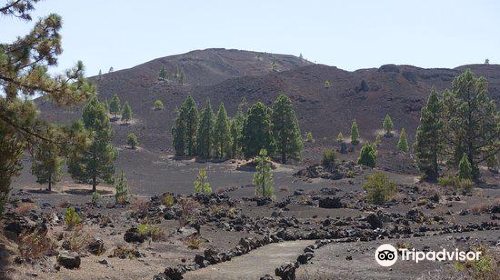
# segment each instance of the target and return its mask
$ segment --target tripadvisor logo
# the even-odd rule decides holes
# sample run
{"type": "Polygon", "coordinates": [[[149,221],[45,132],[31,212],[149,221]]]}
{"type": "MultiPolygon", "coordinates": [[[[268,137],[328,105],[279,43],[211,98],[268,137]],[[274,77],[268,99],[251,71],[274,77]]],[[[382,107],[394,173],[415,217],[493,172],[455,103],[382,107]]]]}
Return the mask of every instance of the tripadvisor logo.
{"type": "Polygon", "coordinates": [[[393,246],[389,244],[383,244],[377,248],[375,255],[375,259],[378,264],[382,266],[387,267],[394,265],[398,259],[398,253],[403,261],[413,261],[417,263],[424,260],[433,261],[475,261],[479,260],[481,252],[480,251],[474,252],[471,251],[467,252],[456,249],[453,251],[448,251],[445,249],[438,251],[419,251],[415,249],[400,249],[398,250],[393,246]]]}

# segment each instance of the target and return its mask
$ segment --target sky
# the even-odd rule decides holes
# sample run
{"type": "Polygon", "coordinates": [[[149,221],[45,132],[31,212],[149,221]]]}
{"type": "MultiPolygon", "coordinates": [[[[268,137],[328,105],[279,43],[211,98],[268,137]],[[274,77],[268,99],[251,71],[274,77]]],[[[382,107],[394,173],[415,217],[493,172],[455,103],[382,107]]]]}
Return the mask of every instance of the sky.
{"type": "MultiPolygon", "coordinates": [[[[88,76],[97,74],[101,68],[105,73],[111,66],[116,70],[129,68],[159,57],[188,52],[195,49],[218,48],[239,49],[273,53],[300,55],[313,62],[335,66],[347,70],[376,67],[385,64],[408,64],[426,68],[441,67],[452,68],[460,65],[484,62],[487,57],[492,64],[500,64],[500,0],[307,0],[209,0],[144,0],[140,1],[124,0],[43,0],[37,6],[34,18],[46,16],[50,13],[57,13],[63,17],[62,40],[64,52],[60,57],[58,66],[51,71],[61,71],[73,66],[79,59],[85,63],[88,76]]],[[[35,22],[25,22],[15,18],[0,16],[0,42],[6,43],[29,32],[35,22]]]]}

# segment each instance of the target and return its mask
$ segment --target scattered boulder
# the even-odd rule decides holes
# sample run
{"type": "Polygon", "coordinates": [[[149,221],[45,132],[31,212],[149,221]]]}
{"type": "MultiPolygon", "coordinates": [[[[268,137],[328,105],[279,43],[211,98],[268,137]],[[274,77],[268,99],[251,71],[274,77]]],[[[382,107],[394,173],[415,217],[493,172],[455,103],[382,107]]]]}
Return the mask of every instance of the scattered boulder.
{"type": "Polygon", "coordinates": [[[142,243],[146,240],[146,236],[139,233],[137,228],[133,227],[126,231],[126,232],[124,236],[124,240],[129,243],[142,243]]]}
{"type": "Polygon", "coordinates": [[[57,257],[57,263],[62,266],[68,269],[74,269],[79,268],[81,263],[81,259],[79,255],[75,252],[61,251],[57,257]]]}
{"type": "Polygon", "coordinates": [[[260,280],[273,280],[275,279],[271,276],[267,274],[266,275],[260,278],[260,280]]]}
{"type": "Polygon", "coordinates": [[[300,264],[305,264],[314,257],[314,254],[311,252],[307,252],[298,256],[297,261],[300,264]]]}
{"type": "Polygon", "coordinates": [[[319,207],[322,208],[332,209],[335,208],[342,208],[343,206],[342,202],[341,202],[340,198],[336,197],[324,197],[319,200],[319,207]]]}
{"type": "Polygon", "coordinates": [[[282,280],[295,280],[296,278],[295,272],[298,265],[296,264],[291,263],[287,263],[275,269],[275,275],[281,277],[282,280]]]}
{"type": "Polygon", "coordinates": [[[183,276],[182,276],[185,272],[185,270],[181,268],[175,267],[167,267],[164,272],[163,274],[168,278],[165,279],[175,280],[179,280],[183,279],[183,276]]]}
{"type": "Polygon", "coordinates": [[[95,255],[101,255],[104,251],[104,243],[102,239],[100,238],[94,237],[89,243],[87,247],[89,252],[95,255]]]}

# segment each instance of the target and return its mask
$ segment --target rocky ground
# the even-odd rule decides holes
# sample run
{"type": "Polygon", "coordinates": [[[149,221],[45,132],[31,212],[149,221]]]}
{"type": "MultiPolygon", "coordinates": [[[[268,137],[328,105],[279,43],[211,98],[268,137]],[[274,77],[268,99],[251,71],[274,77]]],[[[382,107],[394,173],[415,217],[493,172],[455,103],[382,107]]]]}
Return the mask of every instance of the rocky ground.
{"type": "Polygon", "coordinates": [[[366,202],[363,187],[365,177],[374,171],[352,163],[355,153],[342,156],[335,168],[323,168],[314,157],[299,166],[275,164],[274,174],[277,199],[273,201],[254,197],[255,188],[251,184],[252,173],[242,161],[226,161],[219,163],[205,163],[192,160],[174,160],[171,156],[123,149],[121,155],[129,176],[129,185],[132,196],[128,205],[117,205],[114,201],[114,188],[100,185],[101,198],[97,204],[90,203],[89,187],[72,183],[67,177],[51,193],[41,190],[26,171],[15,183],[6,219],[2,223],[0,270],[4,277],[15,279],[158,279],[282,279],[374,279],[414,279],[437,270],[454,269],[454,263],[398,263],[390,268],[379,267],[373,256],[377,245],[388,243],[433,250],[462,248],[466,250],[483,246],[498,262],[500,242],[500,188],[497,175],[484,170],[485,182],[473,190],[472,194],[465,194],[433,184],[419,183],[411,164],[406,164],[408,155],[398,154],[401,160],[391,162],[388,158],[395,155],[380,150],[381,168],[397,185],[398,193],[388,204],[376,206],[366,202]],[[192,195],[192,183],[200,167],[209,167],[209,180],[215,190],[212,195],[192,195]],[[64,211],[69,206],[73,206],[82,218],[81,225],[69,230],[64,220],[64,211]],[[150,165],[134,165],[133,159],[139,157],[150,165]],[[24,242],[28,244],[31,250],[26,250],[24,242]]]}

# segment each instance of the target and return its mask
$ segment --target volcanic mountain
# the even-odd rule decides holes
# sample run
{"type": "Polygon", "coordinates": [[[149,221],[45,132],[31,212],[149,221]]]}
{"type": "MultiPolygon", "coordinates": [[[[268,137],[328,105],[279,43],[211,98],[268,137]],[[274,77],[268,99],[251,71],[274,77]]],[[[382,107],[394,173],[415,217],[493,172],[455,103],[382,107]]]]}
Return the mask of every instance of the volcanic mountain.
{"type": "MultiPolygon", "coordinates": [[[[96,84],[101,100],[109,99],[116,93],[122,102],[129,101],[135,116],[134,121],[128,125],[116,122],[114,140],[117,145],[123,145],[127,134],[134,133],[139,137],[142,146],[150,151],[171,150],[171,136],[170,131],[176,114],[175,109],[188,94],[192,95],[201,108],[209,100],[216,111],[220,102],[224,102],[229,114],[233,115],[244,97],[248,104],[261,101],[269,105],[276,96],[283,93],[291,97],[303,132],[311,131],[319,144],[332,143],[339,131],[348,136],[352,120],[357,120],[362,138],[373,140],[376,130],[381,128],[382,120],[387,113],[391,116],[397,131],[404,127],[411,140],[418,125],[421,109],[433,87],[440,91],[451,87],[452,80],[467,68],[488,80],[490,97],[500,101],[500,65],[466,65],[451,69],[438,68],[428,69],[405,65],[384,65],[378,68],[362,69],[350,72],[335,67],[312,63],[296,56],[223,49],[209,49],[194,51],[184,54],[159,58],[134,67],[90,78],[96,84]],[[152,107],[156,99],[164,103],[164,110],[157,111],[152,107]],[[158,79],[159,72],[164,66],[167,79],[158,79]]],[[[80,118],[81,108],[63,109],[55,108],[49,103],[40,98],[39,103],[42,114],[49,120],[63,121],[80,118]]]]}

